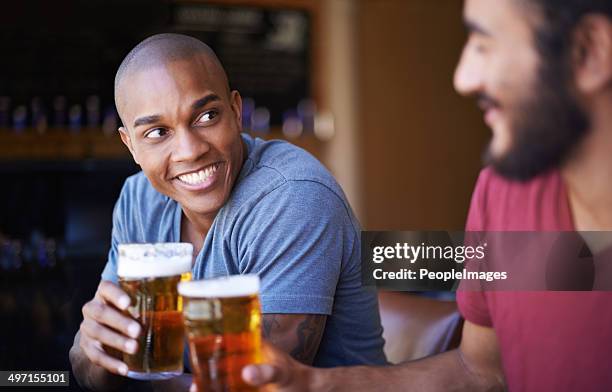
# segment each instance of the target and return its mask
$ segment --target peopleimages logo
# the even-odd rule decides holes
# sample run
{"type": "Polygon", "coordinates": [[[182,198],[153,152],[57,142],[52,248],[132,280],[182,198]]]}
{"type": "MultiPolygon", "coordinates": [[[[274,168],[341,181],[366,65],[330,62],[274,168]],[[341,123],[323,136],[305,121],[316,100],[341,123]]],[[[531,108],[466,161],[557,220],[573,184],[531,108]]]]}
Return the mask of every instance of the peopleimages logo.
{"type": "Polygon", "coordinates": [[[368,286],[372,285],[387,289],[412,291],[425,290],[456,290],[460,280],[484,282],[508,279],[505,271],[490,270],[487,265],[492,252],[491,244],[487,242],[487,237],[464,232],[428,231],[394,232],[395,231],[379,232],[364,231],[361,238],[362,262],[362,284],[368,286]]]}
{"type": "Polygon", "coordinates": [[[395,246],[373,246],[372,261],[377,264],[381,263],[387,260],[404,260],[413,264],[420,260],[447,260],[462,263],[467,260],[474,260],[472,259],[482,260],[485,256],[486,243],[478,246],[451,246],[429,245],[422,243],[416,246],[405,243],[396,243],[395,246]]]}
{"type": "Polygon", "coordinates": [[[549,232],[526,231],[514,232],[482,231],[361,231],[361,277],[363,286],[373,286],[387,290],[410,291],[545,291],[549,290],[564,291],[585,290],[612,291],[612,232],[549,232]]]}

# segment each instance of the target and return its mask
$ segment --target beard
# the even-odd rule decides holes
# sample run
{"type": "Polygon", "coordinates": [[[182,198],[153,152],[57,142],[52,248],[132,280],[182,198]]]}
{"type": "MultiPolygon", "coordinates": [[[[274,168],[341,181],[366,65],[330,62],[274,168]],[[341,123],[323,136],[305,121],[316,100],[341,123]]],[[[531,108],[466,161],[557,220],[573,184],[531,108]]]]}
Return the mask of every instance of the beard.
{"type": "Polygon", "coordinates": [[[510,149],[501,156],[494,156],[489,146],[484,156],[484,163],[491,166],[501,175],[509,179],[526,181],[554,168],[562,166],[582,139],[586,136],[590,127],[589,117],[578,103],[570,87],[568,67],[561,61],[551,61],[539,67],[536,79],[529,90],[534,92],[515,107],[515,118],[510,121],[510,131],[513,135],[510,149]]]}

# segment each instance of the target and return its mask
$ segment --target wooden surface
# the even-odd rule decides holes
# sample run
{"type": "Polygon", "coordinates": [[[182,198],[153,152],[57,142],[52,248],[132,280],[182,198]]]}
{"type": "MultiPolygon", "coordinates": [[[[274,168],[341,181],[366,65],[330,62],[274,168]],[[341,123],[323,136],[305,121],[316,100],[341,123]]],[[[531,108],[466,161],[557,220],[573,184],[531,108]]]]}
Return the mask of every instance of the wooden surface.
{"type": "MultiPolygon", "coordinates": [[[[0,160],[69,160],[94,158],[95,159],[131,159],[129,152],[117,134],[105,135],[98,129],[83,129],[77,133],[66,130],[51,130],[43,134],[39,134],[30,129],[26,129],[19,133],[8,130],[0,130],[0,160]]],[[[288,139],[292,143],[308,151],[320,159],[325,143],[308,134],[294,139],[288,139]]],[[[253,134],[253,136],[268,140],[273,139],[286,139],[278,130],[265,134],[253,134]]]]}
{"type": "Polygon", "coordinates": [[[461,2],[450,0],[425,1],[383,0],[360,2],[358,29],[359,104],[360,154],[364,217],[362,224],[369,229],[460,229],[464,227],[469,201],[481,163],[481,154],[489,135],[474,101],[458,96],[453,89],[452,79],[465,37],[462,21],[461,2]]]}
{"type": "Polygon", "coordinates": [[[39,134],[31,130],[27,129],[19,133],[6,130],[0,132],[0,159],[5,160],[32,159],[30,160],[50,159],[54,160],[95,158],[106,159],[129,158],[129,152],[116,134],[110,135],[105,135],[98,129],[84,129],[77,133],[65,131],[52,130],[43,134],[39,134]]]}

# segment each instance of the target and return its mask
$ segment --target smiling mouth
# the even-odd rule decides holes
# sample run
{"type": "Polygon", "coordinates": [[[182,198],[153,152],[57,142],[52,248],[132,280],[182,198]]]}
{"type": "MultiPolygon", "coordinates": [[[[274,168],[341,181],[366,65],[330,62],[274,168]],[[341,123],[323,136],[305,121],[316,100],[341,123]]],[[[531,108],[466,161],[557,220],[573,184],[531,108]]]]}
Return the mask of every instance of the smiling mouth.
{"type": "Polygon", "coordinates": [[[218,169],[221,163],[217,162],[197,171],[192,172],[179,175],[180,176],[175,177],[182,182],[189,185],[197,185],[206,182],[218,169]]]}

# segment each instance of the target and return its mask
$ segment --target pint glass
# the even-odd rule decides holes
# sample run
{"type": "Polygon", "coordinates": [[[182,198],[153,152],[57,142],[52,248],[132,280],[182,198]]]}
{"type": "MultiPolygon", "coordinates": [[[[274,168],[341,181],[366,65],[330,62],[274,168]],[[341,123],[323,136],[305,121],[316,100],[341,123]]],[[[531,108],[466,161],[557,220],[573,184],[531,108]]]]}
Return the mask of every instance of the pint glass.
{"type": "Polygon", "coordinates": [[[179,283],[179,291],[184,301],[183,313],[190,354],[190,359],[194,380],[199,392],[257,391],[242,381],[241,372],[244,365],[261,362],[261,313],[258,295],[260,282],[257,275],[238,275],[228,277],[179,283]]]}
{"type": "Polygon", "coordinates": [[[123,354],[123,360],[128,366],[128,377],[143,380],[153,380],[166,379],[182,374],[183,368],[184,329],[182,315],[182,302],[177,289],[180,280],[189,280],[193,254],[193,246],[188,243],[160,243],[156,244],[122,244],[118,246],[119,251],[118,266],[119,286],[130,296],[131,302],[126,312],[142,325],[141,334],[137,339],[138,349],[135,354],[123,354]]]}

